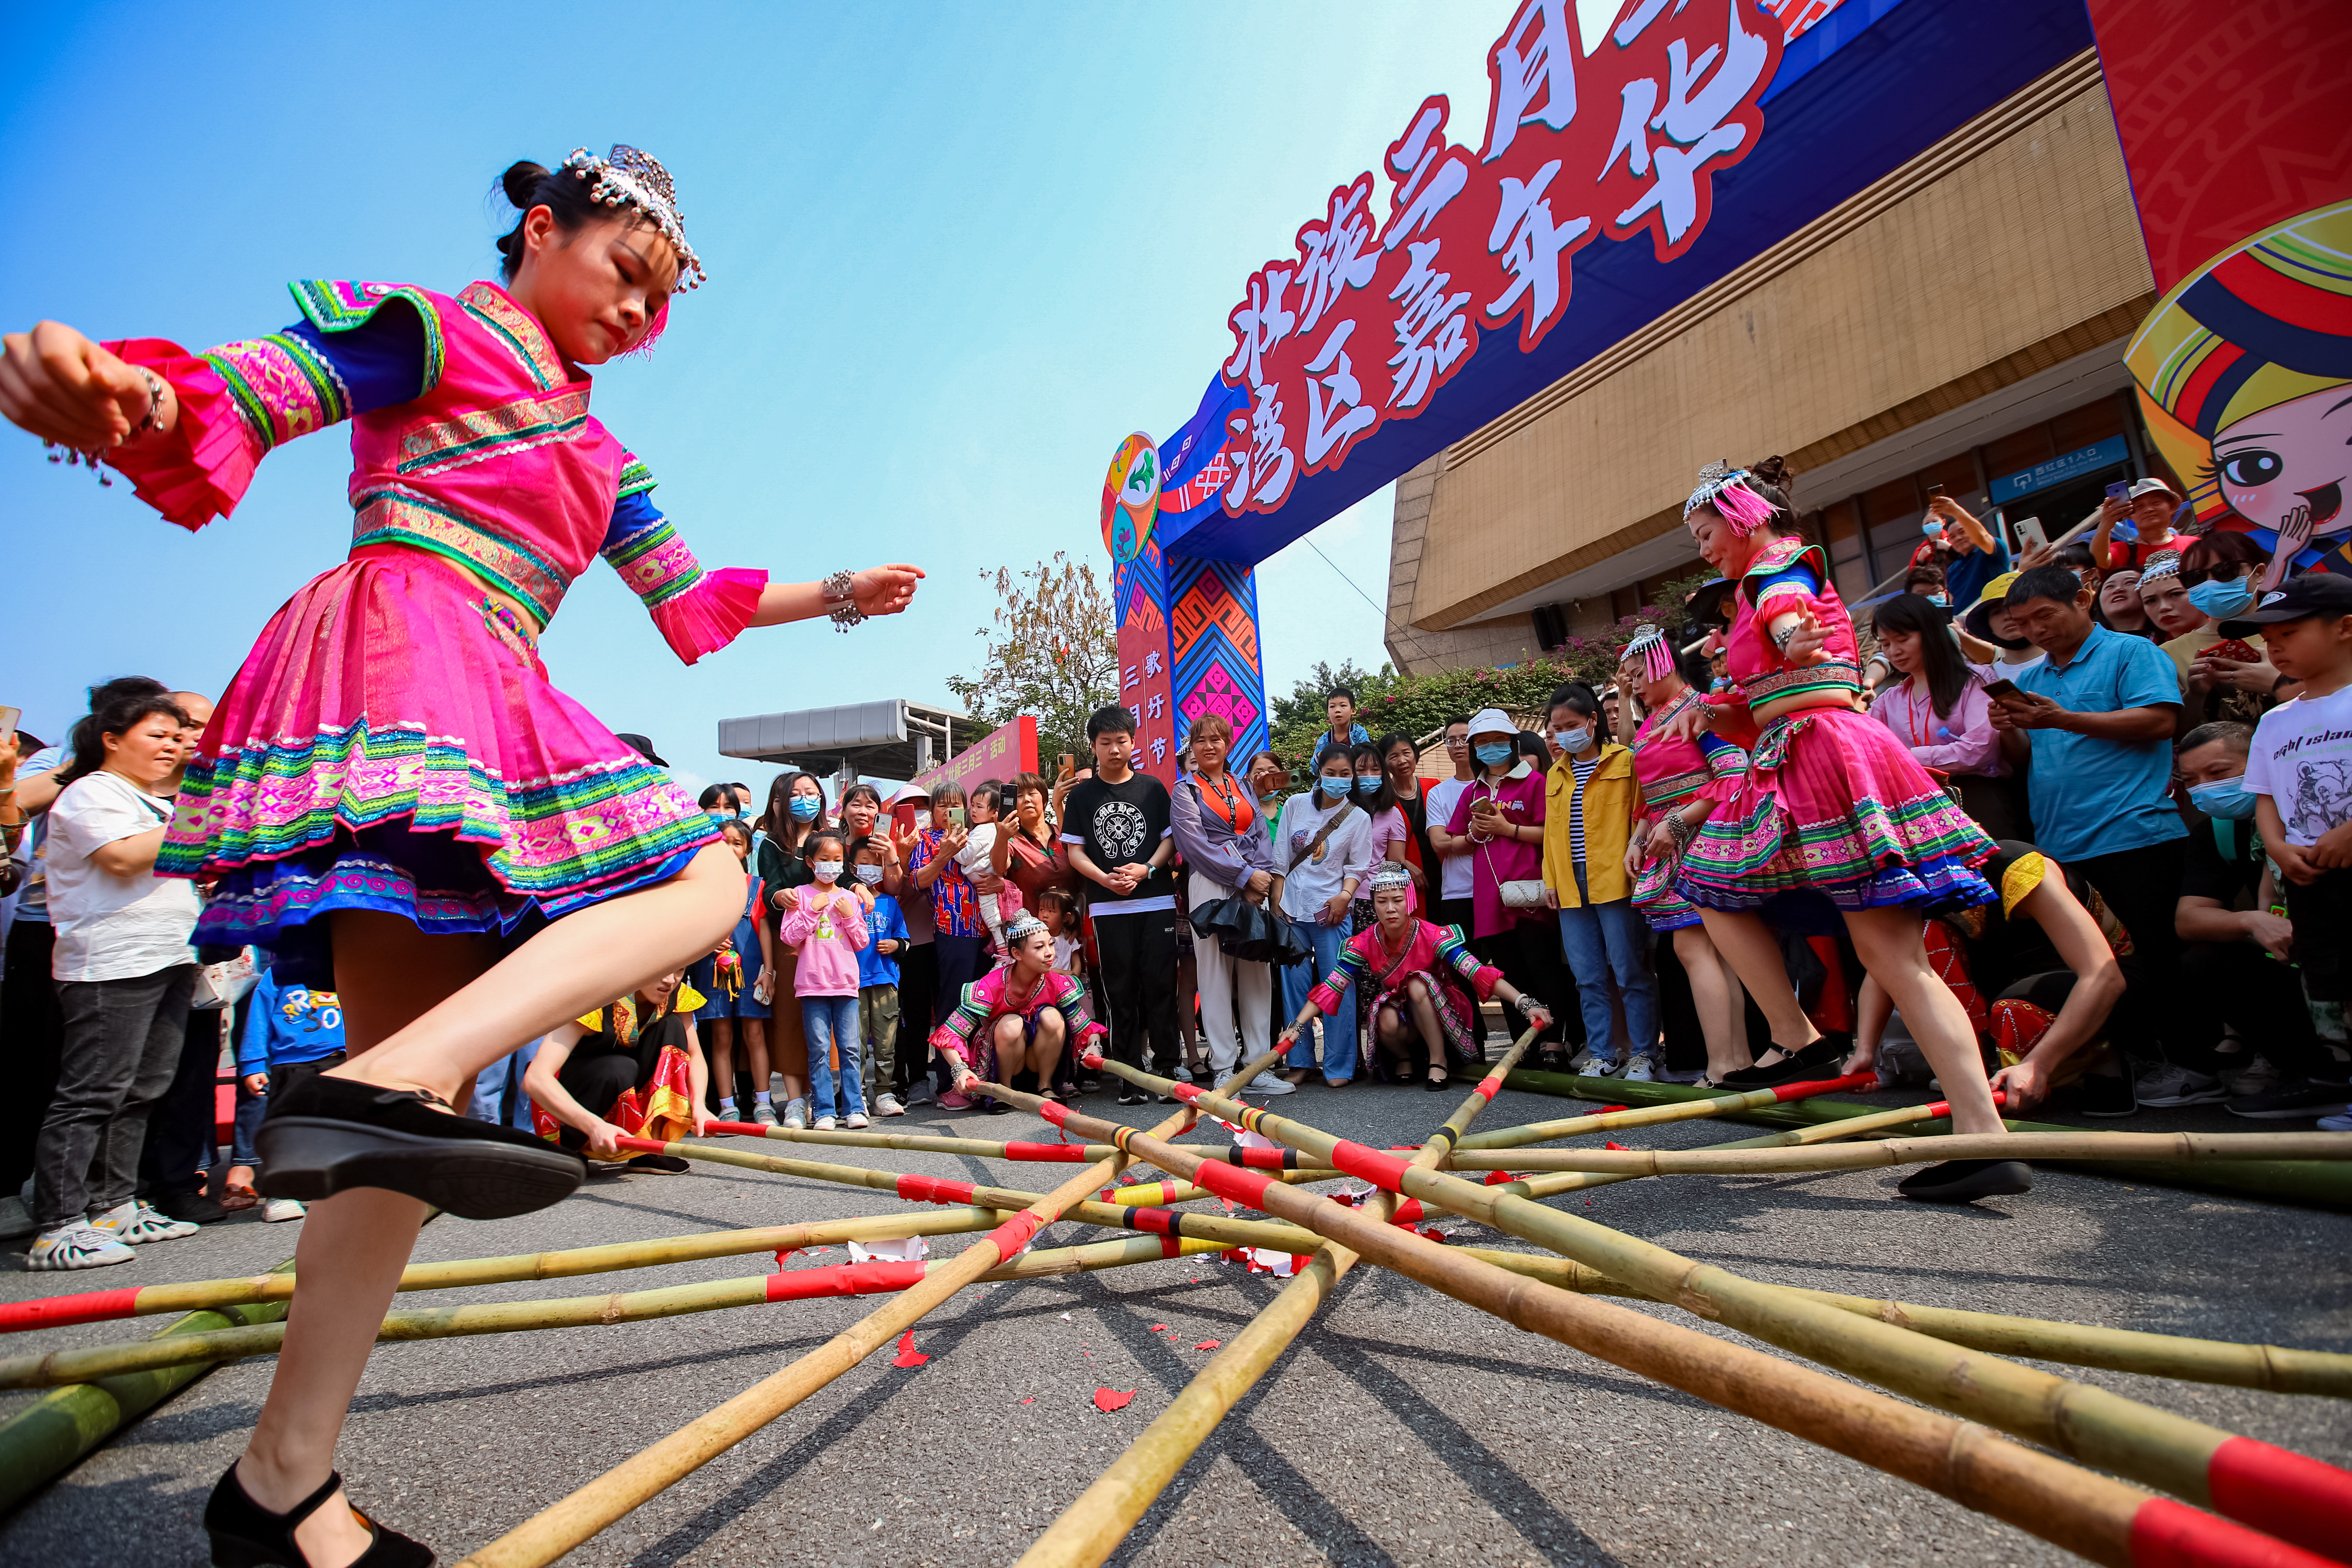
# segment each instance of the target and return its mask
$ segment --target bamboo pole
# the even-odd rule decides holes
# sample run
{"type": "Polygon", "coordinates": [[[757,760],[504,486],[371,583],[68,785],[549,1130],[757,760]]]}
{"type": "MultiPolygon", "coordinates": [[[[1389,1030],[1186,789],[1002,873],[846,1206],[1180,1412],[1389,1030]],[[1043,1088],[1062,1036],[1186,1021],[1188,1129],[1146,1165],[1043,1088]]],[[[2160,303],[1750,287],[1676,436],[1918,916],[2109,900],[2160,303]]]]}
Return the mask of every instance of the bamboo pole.
{"type": "MultiPolygon", "coordinates": [[[[1129,1158],[1123,1153],[1085,1169],[918,1284],[832,1340],[670,1436],[655,1443],[465,1559],[459,1568],[539,1568],[562,1555],[828,1384],[994,1265],[1018,1253],[1034,1233],[1118,1173],[1129,1158]]],[[[1245,1065],[1224,1087],[1238,1087],[1272,1063],[1275,1052],[1245,1065]]],[[[1187,1106],[1158,1124],[1158,1131],[1174,1131],[1191,1127],[1193,1118],[1187,1106]]]]}
{"type": "MultiPolygon", "coordinates": [[[[387,1314],[376,1340],[383,1343],[564,1328],[609,1326],[743,1306],[794,1300],[896,1293],[923,1279],[928,1265],[920,1262],[846,1264],[608,1295],[478,1304],[387,1314]]],[[[197,1363],[218,1363],[278,1351],[286,1324],[273,1323],[179,1333],[131,1342],[0,1360],[0,1389],[54,1387],[197,1363]]],[[[983,1282],[1044,1278],[1122,1267],[1220,1249],[1220,1241],[1136,1237],[1023,1254],[979,1276],[983,1282]]]]}
{"type": "MultiPolygon", "coordinates": [[[[1877,1319],[1857,1317],[1782,1288],[1753,1281],[1537,1203],[1429,1170],[1191,1086],[1171,1087],[1181,1100],[1291,1146],[1305,1149],[1384,1189],[1421,1196],[1588,1264],[1608,1276],[1822,1363],[2183,1497],[2315,1552],[2341,1551],[2340,1531],[2321,1530],[2324,1518],[2352,1518],[2352,1472],[2088,1386],[1983,1353],[1959,1349],[1877,1319]]],[[[1256,1192],[1249,1173],[1204,1168],[1202,1184],[1256,1192]]],[[[1150,1089],[1159,1082],[1117,1061],[1101,1067],[1150,1089]]]]}
{"type": "MultiPolygon", "coordinates": [[[[593,1274],[767,1251],[784,1252],[846,1243],[991,1229],[1024,1205],[1015,1204],[1004,1212],[982,1207],[912,1213],[707,1233],[530,1254],[409,1266],[394,1289],[405,1292],[593,1274]]],[[[179,1310],[205,1310],[292,1299],[298,1281],[289,1263],[268,1275],[74,1294],[0,1304],[0,1332],[79,1324],[179,1310]]]]}
{"type": "Polygon", "coordinates": [[[2042,1162],[2306,1160],[2352,1161],[2352,1132],[2208,1133],[2141,1133],[2069,1131],[1886,1139],[1856,1145],[1798,1150],[1528,1150],[1460,1153],[1450,1162],[1455,1169],[1517,1169],[1667,1174],[1698,1173],[1738,1174],[1831,1171],[1914,1164],[1961,1159],[2011,1159],[2042,1162]]]}
{"type": "Polygon", "coordinates": [[[1465,1139],[1459,1147],[1466,1151],[1517,1147],[1587,1133],[1709,1118],[1758,1110],[1837,1091],[1869,1092],[1879,1085],[1875,1073],[1862,1073],[1822,1080],[1812,1080],[1723,1095],[1709,1090],[1706,1098],[1544,1121],[1485,1132],[1465,1139]]]}
{"type": "MultiPolygon", "coordinates": [[[[2117,1162],[2076,1167],[2074,1173],[2121,1181],[2208,1191],[2308,1206],[2352,1212],[2352,1164],[2326,1161],[2234,1162],[2206,1163],[2117,1162]]],[[[1593,1079],[1521,1068],[1506,1087],[1524,1091],[1640,1106],[1704,1097],[1705,1091],[1666,1083],[1625,1083],[1616,1079],[1593,1079]]],[[[1727,1114],[1729,1119],[1779,1128],[1799,1127],[1869,1113],[1869,1107],[1843,1101],[1817,1100],[1727,1114]]],[[[2016,1131],[2073,1131],[2062,1125],[2014,1120],[2008,1124],[2016,1131]]]]}
{"type": "MultiPolygon", "coordinates": [[[[2015,1525],[2097,1563],[2148,1568],[2191,1562],[2320,1564],[2323,1558],[1988,1433],[1983,1428],[1855,1385],[1822,1372],[1640,1313],[1525,1279],[1315,1194],[1267,1183],[1259,1173],[1192,1163],[1182,1151],[1149,1135],[1055,1107],[1038,1112],[1214,1188],[1220,1185],[1448,1295],[1626,1369],[1779,1427],[2015,1525]]],[[[992,1086],[987,1092],[1024,1106],[1034,1099],[992,1086]]],[[[1412,1177],[1433,1186],[1454,1179],[1415,1171],[1412,1177]]],[[[1847,1318],[1854,1329],[1886,1327],[1847,1318]]]]}
{"type": "Polygon", "coordinates": [[[903,1152],[938,1152],[1035,1163],[1095,1163],[1113,1153],[1106,1145],[1018,1142],[995,1142],[947,1136],[856,1131],[825,1131],[770,1126],[754,1122],[713,1121],[706,1124],[709,1134],[754,1137],[814,1144],[880,1149],[903,1152]]]}
{"type": "MultiPolygon", "coordinates": [[[[1194,1378],[1110,1467],[1096,1479],[1020,1560],[1023,1568],[1093,1568],[1110,1555],[1174,1476],[1241,1397],[1252,1388],[1299,1334],[1361,1256],[1335,1241],[1321,1246],[1311,1261],[1194,1378]]],[[[1503,1079],[1532,1042],[1536,1030],[1529,1030],[1412,1159],[1425,1167],[1441,1159],[1500,1089],[1503,1079]]],[[[1368,1205],[1371,1217],[1388,1223],[1400,1199],[1383,1191],[1368,1205]]]]}
{"type": "Polygon", "coordinates": [[[2053,1321],[1928,1307],[1791,1287],[1797,1293],[1855,1314],[1893,1323],[1950,1342],[1986,1352],[2190,1381],[2260,1389],[2276,1393],[2352,1398],[2352,1355],[2094,1327],[2053,1321]]]}

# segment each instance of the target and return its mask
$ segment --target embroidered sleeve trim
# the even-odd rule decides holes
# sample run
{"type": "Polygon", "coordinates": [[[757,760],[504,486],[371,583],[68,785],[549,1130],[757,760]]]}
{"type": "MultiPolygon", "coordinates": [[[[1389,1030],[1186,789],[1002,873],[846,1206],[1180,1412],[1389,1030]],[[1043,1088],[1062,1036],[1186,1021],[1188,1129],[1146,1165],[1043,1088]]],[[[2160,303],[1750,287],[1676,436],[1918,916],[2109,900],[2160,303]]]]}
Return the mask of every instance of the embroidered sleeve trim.
{"type": "Polygon", "coordinates": [[[444,325],[435,298],[425,289],[407,285],[338,280],[298,280],[287,286],[306,319],[322,331],[331,333],[351,330],[364,323],[389,300],[404,300],[416,310],[425,331],[425,351],[422,382],[416,395],[421,396],[436,386],[446,368],[446,348],[444,325]]]}
{"type": "Polygon", "coordinates": [[[603,552],[628,585],[650,609],[691,590],[701,579],[703,573],[693,553],[666,519],[634,532],[603,552]]]}
{"type": "Polygon", "coordinates": [[[616,499],[650,491],[658,483],[650,469],[640,458],[625,450],[616,499]]]}
{"type": "Polygon", "coordinates": [[[221,377],[261,455],[281,443],[349,418],[352,396],[336,369],[309,342],[291,333],[272,333],[260,338],[222,344],[201,356],[221,377]]]}

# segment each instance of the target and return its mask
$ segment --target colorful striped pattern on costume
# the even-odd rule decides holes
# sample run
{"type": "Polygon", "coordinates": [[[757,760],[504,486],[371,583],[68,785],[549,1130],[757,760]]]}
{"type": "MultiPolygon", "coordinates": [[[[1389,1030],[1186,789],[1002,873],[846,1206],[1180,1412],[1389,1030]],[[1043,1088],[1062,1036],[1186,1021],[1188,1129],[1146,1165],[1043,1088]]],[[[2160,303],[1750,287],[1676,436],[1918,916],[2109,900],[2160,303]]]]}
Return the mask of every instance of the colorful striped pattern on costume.
{"type": "MultiPolygon", "coordinates": [[[[1484,965],[1470,952],[1460,926],[1442,926],[1417,921],[1413,939],[1399,960],[1401,969],[1406,973],[1448,965],[1483,998],[1491,993],[1493,981],[1501,973],[1484,965]]],[[[1375,980],[1373,953],[1381,941],[1377,925],[1355,935],[1340,948],[1331,971],[1310,992],[1308,999],[1328,1016],[1341,1005],[1350,986],[1367,986],[1357,994],[1368,1001],[1375,999],[1368,987],[1375,980]]]]}
{"type": "Polygon", "coordinates": [[[1063,1015],[1066,1042],[1082,1049],[1093,1037],[1108,1034],[1105,1026],[1091,1017],[1085,984],[1066,971],[1045,971],[1028,999],[1025,1010],[1013,1009],[1005,994],[1013,967],[1007,963],[963,988],[957,1010],[935,1027],[929,1042],[944,1054],[962,1058],[967,1066],[985,1079],[994,1077],[993,1022],[999,1017],[1020,1016],[1026,1022],[1045,1006],[1055,1006],[1063,1015]]]}
{"type": "Polygon", "coordinates": [[[1790,667],[1748,678],[1739,685],[1751,709],[1793,696],[1819,690],[1858,692],[1861,687],[1859,667],[1852,660],[1828,658],[1810,667],[1790,667]]]}
{"type": "Polygon", "coordinates": [[[365,322],[388,300],[403,300],[412,306],[422,322],[425,344],[422,381],[416,395],[422,396],[439,384],[446,363],[446,342],[439,313],[429,292],[413,286],[334,280],[304,280],[289,283],[289,289],[304,317],[323,332],[346,331],[365,322]]]}
{"type": "Polygon", "coordinates": [[[522,545],[502,536],[480,521],[411,491],[388,489],[365,493],[358,498],[352,549],[378,544],[404,545],[427,551],[464,563],[514,597],[535,616],[541,631],[550,623],[571,581],[556,565],[522,545]]]}
{"type": "Polygon", "coordinates": [[[506,348],[543,392],[552,390],[569,380],[562,362],[537,321],[499,289],[478,281],[463,289],[457,297],[464,310],[506,348]]]}
{"type": "Polygon", "coordinates": [[[158,875],[200,877],[289,856],[331,842],[339,833],[404,818],[415,833],[449,832],[460,842],[494,847],[484,860],[499,885],[515,893],[542,898],[603,882],[716,837],[710,822],[662,771],[645,762],[588,768],[566,776],[509,783],[473,762],[461,741],[432,737],[412,725],[372,729],[363,724],[321,732],[309,742],[241,747],[191,762],[157,869],[158,875]]]}
{"type": "Polygon", "coordinates": [[[616,492],[616,499],[646,492],[655,488],[657,482],[648,466],[635,454],[625,450],[623,455],[624,460],[616,492]]]}
{"type": "Polygon", "coordinates": [[[691,590],[702,579],[702,571],[694,555],[667,520],[658,521],[636,531],[602,551],[606,559],[649,609],[691,590]]]}
{"type": "Polygon", "coordinates": [[[589,399],[586,388],[576,388],[520,399],[496,407],[458,411],[443,419],[421,421],[406,429],[400,437],[401,458],[395,471],[406,478],[441,472],[508,452],[574,438],[587,424],[589,399]]]}
{"type": "Polygon", "coordinates": [[[340,374],[309,342],[291,333],[271,333],[263,337],[223,344],[200,356],[221,376],[260,455],[280,443],[323,428],[350,416],[351,395],[340,374]]]}

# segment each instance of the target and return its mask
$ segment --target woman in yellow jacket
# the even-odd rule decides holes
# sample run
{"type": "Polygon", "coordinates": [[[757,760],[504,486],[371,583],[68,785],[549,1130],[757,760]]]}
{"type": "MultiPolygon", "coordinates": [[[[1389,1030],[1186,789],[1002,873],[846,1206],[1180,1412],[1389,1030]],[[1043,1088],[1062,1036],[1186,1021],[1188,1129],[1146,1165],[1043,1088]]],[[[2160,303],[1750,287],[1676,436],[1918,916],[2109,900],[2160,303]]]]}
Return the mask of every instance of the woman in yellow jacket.
{"type": "Polygon", "coordinates": [[[1574,682],[1555,691],[1549,710],[1551,739],[1559,752],[1547,779],[1543,871],[1546,902],[1558,910],[1563,947],[1578,987],[1588,1042],[1570,1069],[1597,1077],[1618,1072],[1633,1082],[1652,1080],[1658,1037],[1657,987],[1649,955],[1651,931],[1631,900],[1633,889],[1625,868],[1627,844],[1642,797],[1629,749],[1603,740],[1600,700],[1590,686],[1574,682]],[[1622,999],[1631,1053],[1622,1065],[1612,1048],[1612,1023],[1607,978],[1613,976],[1622,999]]]}

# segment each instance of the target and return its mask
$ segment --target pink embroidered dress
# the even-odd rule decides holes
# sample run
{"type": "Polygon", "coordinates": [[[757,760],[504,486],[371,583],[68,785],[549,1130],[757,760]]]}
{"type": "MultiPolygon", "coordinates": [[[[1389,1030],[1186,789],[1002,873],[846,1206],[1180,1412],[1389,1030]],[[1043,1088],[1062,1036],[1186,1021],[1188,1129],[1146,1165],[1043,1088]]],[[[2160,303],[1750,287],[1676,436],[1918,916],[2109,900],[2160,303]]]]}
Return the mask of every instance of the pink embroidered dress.
{"type": "Polygon", "coordinates": [[[1504,975],[1499,969],[1482,964],[1469,951],[1460,928],[1414,920],[1402,949],[1391,949],[1377,924],[1357,933],[1339,950],[1331,971],[1308,994],[1307,998],[1326,1018],[1339,1015],[1351,988],[1365,1004],[1364,1016],[1375,1018],[1377,1006],[1390,1003],[1412,1016],[1405,992],[1411,979],[1423,979],[1451,1054],[1457,1059],[1475,1059],[1479,1048],[1470,1030],[1475,1020],[1466,1016],[1455,989],[1440,982],[1437,970],[1450,969],[1471,987],[1481,1002],[1490,999],[1504,975]]]}
{"type": "MultiPolygon", "coordinates": [[[[1702,795],[1720,801],[1748,770],[1748,752],[1713,731],[1703,731],[1696,742],[1663,734],[1690,708],[1705,705],[1702,695],[1687,687],[1675,698],[1643,719],[1632,743],[1635,774],[1643,795],[1643,816],[1654,829],[1658,819],[1702,795]]],[[[1670,855],[1655,854],[1644,864],[1636,880],[1633,901],[1654,931],[1672,931],[1700,924],[1698,910],[1674,889],[1675,859],[1670,855]]]]}
{"type": "MultiPolygon", "coordinates": [[[[1932,913],[1991,900],[1995,893],[1975,869],[1993,855],[1994,844],[1932,780],[1885,725],[1847,705],[1801,709],[1764,725],[1751,749],[1748,767],[1680,858],[1672,889],[1694,905],[1727,910],[1755,910],[1780,894],[1812,889],[1843,910],[1902,905],[1932,913]]],[[[1736,614],[1727,647],[1728,674],[1751,709],[1800,693],[1826,690],[1855,695],[1860,689],[1857,643],[1848,614],[1829,580],[1822,554],[1800,537],[1777,539],[1756,555],[1734,594],[1736,614]],[[1770,617],[1809,607],[1828,633],[1821,663],[1793,666],[1768,637],[1770,617]]]]}
{"type": "Polygon", "coordinates": [[[194,354],[157,339],[109,346],[173,382],[182,410],[174,434],[127,446],[110,458],[164,517],[193,531],[236,508],[263,456],[283,441],[352,420],[353,536],[349,559],[307,584],[275,615],[217,706],[186,775],[158,873],[217,880],[196,940],[267,945],[302,967],[324,963],[324,915],[341,908],[396,912],[430,932],[504,932],[667,878],[719,834],[689,796],[548,680],[536,643],[572,582],[601,553],[640,595],[670,647],[688,664],[731,641],[755,613],[765,573],[703,570],[648,499],[653,477],[590,413],[590,377],[563,362],[538,323],[494,283],[475,282],[455,298],[404,285],[309,281],[290,286],[303,318],[282,331],[194,354]]]}
{"type": "Polygon", "coordinates": [[[1066,1029],[1066,1054],[1083,1055],[1092,1040],[1108,1037],[1108,1029],[1090,1016],[1084,983],[1066,972],[1047,969],[1025,994],[1013,991],[1015,965],[1007,963],[963,988],[960,1006],[933,1030],[929,1043],[943,1055],[961,1061],[984,1080],[996,1080],[996,1058],[993,1031],[999,1018],[1016,1016],[1023,1020],[1024,1041],[1034,1043],[1044,1009],[1051,1005],[1061,1013],[1066,1029]]]}

